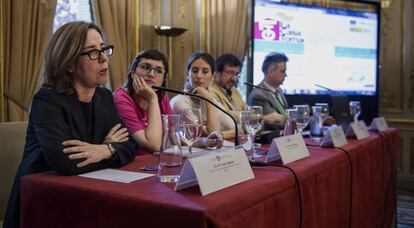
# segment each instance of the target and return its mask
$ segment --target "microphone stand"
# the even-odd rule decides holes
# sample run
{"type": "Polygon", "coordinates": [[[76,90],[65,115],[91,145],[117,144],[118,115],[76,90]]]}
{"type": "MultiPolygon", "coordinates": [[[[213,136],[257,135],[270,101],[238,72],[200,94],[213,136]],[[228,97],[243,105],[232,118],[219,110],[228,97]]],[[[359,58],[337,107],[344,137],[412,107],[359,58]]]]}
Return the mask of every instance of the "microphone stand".
{"type": "Polygon", "coordinates": [[[274,91],[270,90],[270,89],[259,86],[253,84],[248,82],[244,82],[244,84],[251,87],[256,88],[263,90],[265,90],[271,92],[273,95],[274,91]]]}
{"type": "Polygon", "coordinates": [[[236,146],[240,145],[238,135],[238,126],[236,121],[234,117],[226,111],[216,104],[208,99],[205,98],[199,95],[186,92],[182,91],[175,90],[164,87],[152,86],[152,88],[165,91],[174,93],[188,96],[193,97],[206,101],[221,111],[227,115],[231,118],[235,125],[235,146],[236,146]]]}

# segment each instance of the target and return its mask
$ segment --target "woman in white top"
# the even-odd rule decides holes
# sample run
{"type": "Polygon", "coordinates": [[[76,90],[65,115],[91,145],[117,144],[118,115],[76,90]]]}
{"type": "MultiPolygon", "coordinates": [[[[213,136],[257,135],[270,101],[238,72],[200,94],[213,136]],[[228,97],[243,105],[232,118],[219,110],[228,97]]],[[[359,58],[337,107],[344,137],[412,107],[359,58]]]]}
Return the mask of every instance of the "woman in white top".
{"type": "MultiPolygon", "coordinates": [[[[208,90],[209,86],[213,83],[215,69],[214,64],[214,59],[210,54],[203,52],[195,52],[189,57],[186,68],[186,76],[187,76],[184,88],[184,91],[196,94],[214,102],[217,105],[221,106],[220,102],[215,101],[212,95],[208,90]]],[[[204,122],[203,131],[203,135],[207,135],[215,131],[218,132],[234,128],[234,124],[230,118],[208,102],[182,95],[177,95],[170,100],[171,107],[175,113],[181,113],[183,110],[193,108],[200,108],[202,113],[204,122]]]]}

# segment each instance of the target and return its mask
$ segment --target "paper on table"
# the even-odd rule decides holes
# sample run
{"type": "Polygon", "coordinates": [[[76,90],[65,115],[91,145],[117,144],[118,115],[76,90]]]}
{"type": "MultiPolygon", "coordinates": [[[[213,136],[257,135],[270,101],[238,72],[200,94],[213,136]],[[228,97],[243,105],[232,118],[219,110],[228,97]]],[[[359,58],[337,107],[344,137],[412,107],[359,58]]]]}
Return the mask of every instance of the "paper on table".
{"type": "Polygon", "coordinates": [[[113,181],[115,182],[128,183],[138,180],[153,176],[155,175],[153,174],[142,173],[126,171],[114,169],[104,169],[102,170],[82,174],[78,176],[89,178],[90,178],[113,181]]]}

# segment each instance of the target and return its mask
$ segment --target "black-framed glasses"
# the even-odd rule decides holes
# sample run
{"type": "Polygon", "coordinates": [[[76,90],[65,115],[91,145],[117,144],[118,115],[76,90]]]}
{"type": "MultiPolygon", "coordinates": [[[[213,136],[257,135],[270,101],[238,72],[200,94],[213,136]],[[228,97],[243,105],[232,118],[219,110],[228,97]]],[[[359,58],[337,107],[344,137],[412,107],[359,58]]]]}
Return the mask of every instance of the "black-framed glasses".
{"type": "Polygon", "coordinates": [[[151,73],[152,70],[154,70],[154,74],[158,76],[165,76],[163,75],[167,72],[166,71],[164,68],[160,67],[152,67],[151,64],[147,63],[142,63],[138,65],[139,69],[140,69],[146,72],[147,73],[151,73]]]}
{"type": "Polygon", "coordinates": [[[113,53],[114,46],[112,45],[108,45],[106,46],[99,50],[100,49],[93,49],[89,51],[84,52],[80,54],[81,56],[88,55],[89,59],[92,60],[96,60],[100,58],[101,57],[101,53],[105,54],[107,56],[111,56],[113,53]]]}
{"type": "Polygon", "coordinates": [[[235,77],[238,79],[241,77],[241,74],[233,71],[223,71],[223,74],[224,72],[226,76],[235,77]]]}

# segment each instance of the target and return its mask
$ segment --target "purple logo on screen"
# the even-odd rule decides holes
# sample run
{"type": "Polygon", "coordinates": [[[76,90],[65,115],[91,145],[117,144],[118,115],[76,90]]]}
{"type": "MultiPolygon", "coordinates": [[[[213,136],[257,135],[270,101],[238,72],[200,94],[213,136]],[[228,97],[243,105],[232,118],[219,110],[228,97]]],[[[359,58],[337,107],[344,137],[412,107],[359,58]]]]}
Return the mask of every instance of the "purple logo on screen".
{"type": "MultiPolygon", "coordinates": [[[[304,41],[301,31],[292,28],[290,23],[286,21],[282,21],[266,17],[268,18],[260,19],[254,23],[254,39],[262,40],[275,41],[287,43],[303,43],[304,41]]],[[[290,17],[289,20],[293,20],[290,17]]]]}
{"type": "Polygon", "coordinates": [[[254,39],[272,40],[276,40],[279,41],[280,39],[280,30],[279,25],[280,27],[280,22],[276,20],[270,18],[266,18],[262,20],[254,23],[254,39]]]}

